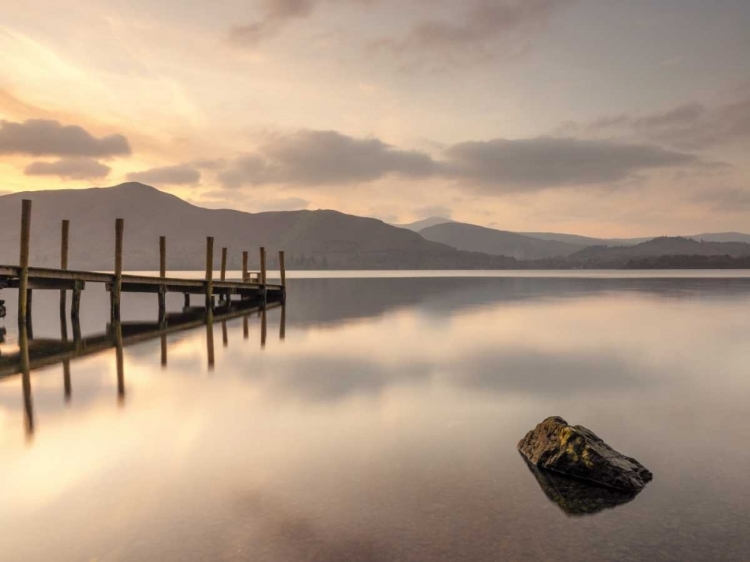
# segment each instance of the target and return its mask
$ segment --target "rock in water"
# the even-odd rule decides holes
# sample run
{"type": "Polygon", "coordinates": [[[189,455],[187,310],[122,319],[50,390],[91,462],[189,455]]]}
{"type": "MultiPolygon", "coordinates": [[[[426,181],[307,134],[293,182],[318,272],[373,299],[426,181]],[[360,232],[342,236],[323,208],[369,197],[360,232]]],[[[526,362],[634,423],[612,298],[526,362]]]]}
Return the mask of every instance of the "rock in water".
{"type": "Polygon", "coordinates": [[[582,426],[571,426],[561,417],[550,417],[538,425],[519,442],[518,448],[522,455],[534,466],[613,488],[629,492],[637,492],[643,489],[654,475],[635,459],[623,455],[613,449],[590,430],[582,426]]]}

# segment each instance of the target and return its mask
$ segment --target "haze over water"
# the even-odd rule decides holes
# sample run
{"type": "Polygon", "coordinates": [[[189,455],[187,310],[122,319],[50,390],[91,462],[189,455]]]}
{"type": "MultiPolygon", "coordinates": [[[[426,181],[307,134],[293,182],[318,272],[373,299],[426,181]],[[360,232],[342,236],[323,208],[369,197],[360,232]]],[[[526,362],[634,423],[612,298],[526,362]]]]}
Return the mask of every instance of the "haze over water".
{"type": "MultiPolygon", "coordinates": [[[[161,368],[159,339],[125,348],[125,399],[118,400],[114,350],[72,362],[72,400],[65,402],[60,364],[31,374],[35,424],[33,435],[26,432],[20,375],[0,380],[0,557],[4,561],[315,561],[674,560],[687,561],[746,560],[750,544],[750,500],[747,402],[750,395],[750,278],[738,273],[593,274],[577,276],[425,277],[291,279],[289,283],[283,341],[280,337],[281,309],[268,310],[265,348],[261,344],[261,318],[251,315],[245,340],[242,317],[227,323],[225,347],[221,322],[214,325],[215,365],[209,370],[205,327],[168,337],[168,367],[161,368]],[[551,414],[590,428],[618,450],[639,460],[654,473],[654,480],[632,501],[588,515],[572,515],[548,497],[515,448],[523,434],[551,414]]],[[[41,291],[34,298],[34,337],[60,337],[56,294],[41,291]]],[[[86,289],[82,309],[83,335],[103,332],[109,316],[104,292],[86,289]]],[[[122,320],[156,320],[155,296],[124,296],[122,320]]],[[[4,354],[16,346],[14,292],[3,292],[9,309],[4,354]]],[[[182,297],[169,298],[170,310],[178,310],[182,297]]]]}

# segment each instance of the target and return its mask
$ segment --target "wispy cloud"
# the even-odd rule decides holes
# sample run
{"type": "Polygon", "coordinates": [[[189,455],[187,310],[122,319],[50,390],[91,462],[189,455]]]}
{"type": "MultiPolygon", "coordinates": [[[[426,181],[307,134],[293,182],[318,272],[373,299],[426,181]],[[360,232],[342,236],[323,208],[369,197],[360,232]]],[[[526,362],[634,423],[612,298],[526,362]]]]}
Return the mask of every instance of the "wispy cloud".
{"type": "MultiPolygon", "coordinates": [[[[262,42],[279,33],[292,21],[308,18],[321,4],[339,1],[343,0],[263,0],[260,18],[243,25],[232,27],[229,34],[230,42],[238,46],[247,47],[256,47],[262,42]]],[[[363,4],[370,4],[378,0],[351,0],[355,3],[363,4]]]]}
{"type": "Polygon", "coordinates": [[[569,123],[565,126],[585,133],[618,132],[626,132],[649,140],[685,150],[697,150],[709,148],[733,142],[750,140],[750,92],[727,102],[713,106],[697,103],[689,103],[680,105],[665,111],[641,115],[629,115],[625,114],[603,117],[586,124],[569,123]]]}
{"type": "Polygon", "coordinates": [[[405,36],[399,38],[385,37],[371,43],[370,49],[378,52],[389,53],[411,67],[427,64],[443,66],[517,56],[530,50],[532,36],[547,24],[554,14],[577,2],[577,0],[472,0],[461,4],[465,7],[465,15],[458,20],[438,17],[416,22],[405,36]]]}

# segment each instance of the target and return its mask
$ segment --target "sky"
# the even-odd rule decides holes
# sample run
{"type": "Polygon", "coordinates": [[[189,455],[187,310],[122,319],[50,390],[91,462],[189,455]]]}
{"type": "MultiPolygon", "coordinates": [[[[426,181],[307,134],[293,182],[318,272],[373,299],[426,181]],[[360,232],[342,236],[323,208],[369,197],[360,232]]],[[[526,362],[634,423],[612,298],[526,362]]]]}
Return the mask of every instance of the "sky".
{"type": "Polygon", "coordinates": [[[108,186],[138,180],[205,207],[261,211],[327,208],[401,224],[435,215],[506,230],[565,232],[607,237],[694,234],[711,231],[750,231],[750,2],[744,0],[317,0],[0,0],[0,194],[31,190],[108,186]]]}

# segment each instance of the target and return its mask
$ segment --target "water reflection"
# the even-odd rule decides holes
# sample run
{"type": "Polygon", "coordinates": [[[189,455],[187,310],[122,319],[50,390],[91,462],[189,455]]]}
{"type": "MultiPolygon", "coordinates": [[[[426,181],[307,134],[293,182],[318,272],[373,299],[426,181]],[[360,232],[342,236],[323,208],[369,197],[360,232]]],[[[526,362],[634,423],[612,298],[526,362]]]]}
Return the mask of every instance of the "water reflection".
{"type": "MultiPolygon", "coordinates": [[[[62,363],[63,371],[63,388],[65,402],[70,403],[72,396],[71,361],[104,352],[114,347],[118,406],[125,406],[126,393],[124,350],[126,346],[154,339],[160,339],[162,369],[168,367],[168,335],[192,329],[205,324],[209,371],[214,369],[215,361],[213,328],[216,321],[221,321],[224,347],[228,347],[227,321],[242,317],[247,337],[248,316],[257,313],[262,315],[261,347],[265,347],[266,331],[266,308],[285,308],[285,304],[271,304],[264,306],[236,301],[224,301],[221,307],[212,310],[199,307],[189,307],[178,313],[160,312],[159,322],[123,322],[118,320],[107,324],[105,332],[85,337],[81,336],[80,321],[75,316],[72,320],[74,337],[72,341],[68,339],[68,329],[64,303],[61,297],[60,322],[60,339],[34,339],[31,318],[18,326],[18,352],[9,354],[0,354],[0,380],[21,374],[26,434],[31,439],[35,430],[35,424],[31,380],[31,373],[36,369],[62,363]]],[[[284,332],[285,315],[282,311],[280,331],[284,332]]],[[[5,328],[0,331],[0,343],[4,342],[5,328]]]]}
{"type": "MultiPolygon", "coordinates": [[[[33,448],[24,443],[20,376],[0,382],[0,539],[3,561],[92,560],[187,562],[206,560],[285,562],[292,560],[371,560],[438,561],[552,560],[584,562],[648,560],[746,560],[748,547],[750,448],[739,446],[750,430],[747,411],[750,322],[749,280],[578,280],[436,279],[324,280],[290,280],[288,310],[262,312],[230,320],[217,313],[188,331],[168,337],[162,327],[158,337],[124,351],[125,408],[118,409],[115,331],[108,335],[108,353],[72,362],[73,407],[62,401],[62,368],[32,374],[29,392],[37,419],[33,448]],[[627,451],[661,476],[629,503],[587,496],[556,481],[532,478],[516,451],[516,442],[536,423],[551,413],[574,419],[604,435],[616,449],[627,451]],[[206,376],[213,337],[213,376],[206,376]],[[595,515],[567,518],[565,511],[595,515]]],[[[153,301],[134,298],[123,304],[122,345],[128,348],[155,309],[153,301]]],[[[108,319],[108,309],[89,303],[82,310],[82,339],[67,335],[84,350],[108,319]]],[[[57,339],[57,305],[44,308],[40,292],[35,313],[35,340],[57,339]]],[[[16,344],[15,328],[8,325],[7,351],[16,344]]]]}
{"type": "Polygon", "coordinates": [[[603,510],[626,504],[635,499],[637,493],[620,491],[579,480],[539,468],[530,463],[524,458],[525,463],[538,482],[540,487],[547,497],[568,515],[573,516],[593,515],[603,510]]]}

